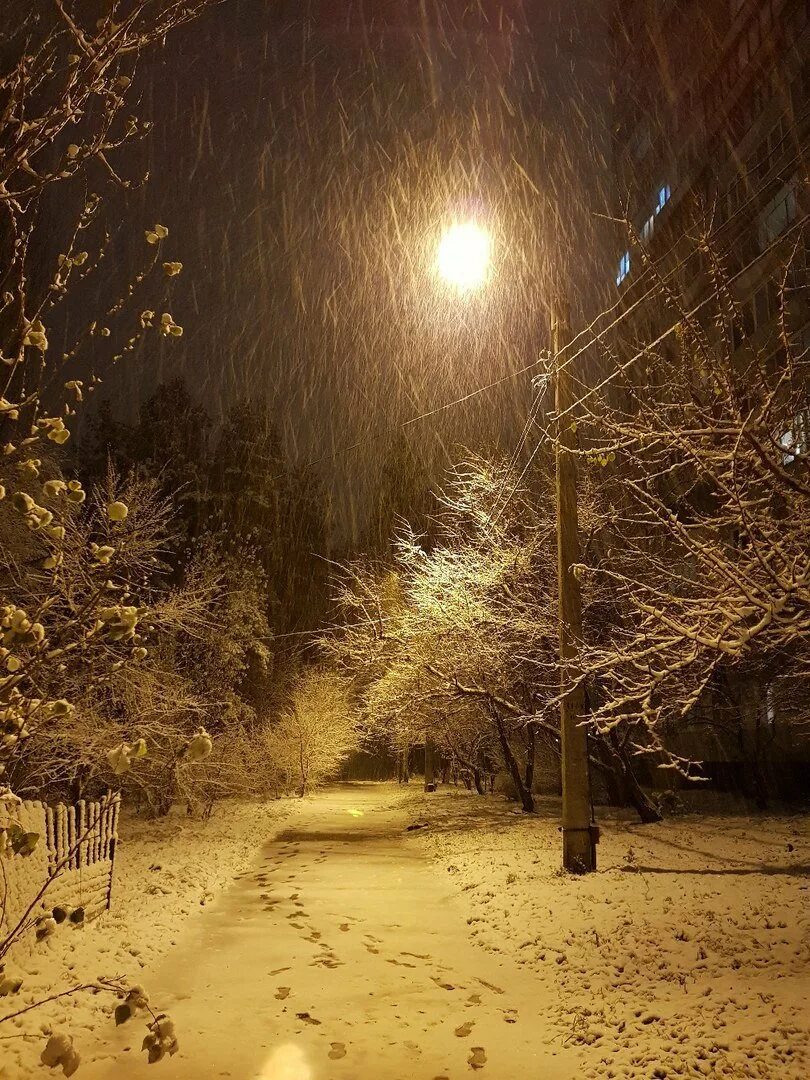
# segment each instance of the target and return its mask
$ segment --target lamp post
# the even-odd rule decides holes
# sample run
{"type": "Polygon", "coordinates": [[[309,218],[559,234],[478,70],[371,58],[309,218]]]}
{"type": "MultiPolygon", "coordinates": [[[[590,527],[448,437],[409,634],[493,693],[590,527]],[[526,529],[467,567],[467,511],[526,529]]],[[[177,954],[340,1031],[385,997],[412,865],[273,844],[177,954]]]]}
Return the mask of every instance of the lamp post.
{"type": "Polygon", "coordinates": [[[569,365],[560,361],[562,348],[570,338],[567,304],[559,301],[551,316],[555,412],[557,417],[556,446],[556,501],[559,647],[562,697],[560,708],[562,799],[563,866],[569,872],[582,873],[596,870],[596,829],[591,826],[591,802],[587,731],[583,724],[586,706],[584,686],[577,679],[576,655],[582,636],[581,588],[573,570],[580,557],[578,530],[576,444],[575,426],[570,410],[574,400],[569,365]]]}
{"type": "MultiPolygon", "coordinates": [[[[587,732],[582,723],[585,713],[585,688],[575,680],[577,675],[576,657],[582,634],[581,593],[573,568],[579,560],[577,499],[576,437],[570,410],[574,400],[571,377],[567,364],[560,363],[561,350],[570,337],[567,303],[558,303],[551,313],[552,365],[557,432],[555,453],[559,648],[561,688],[560,728],[562,768],[562,807],[563,867],[571,872],[585,873],[596,869],[595,843],[598,832],[591,824],[591,799],[588,760],[587,732]]],[[[443,233],[438,249],[437,270],[446,283],[464,294],[479,287],[488,279],[491,261],[491,240],[487,231],[472,221],[453,225],[443,233]]]]}

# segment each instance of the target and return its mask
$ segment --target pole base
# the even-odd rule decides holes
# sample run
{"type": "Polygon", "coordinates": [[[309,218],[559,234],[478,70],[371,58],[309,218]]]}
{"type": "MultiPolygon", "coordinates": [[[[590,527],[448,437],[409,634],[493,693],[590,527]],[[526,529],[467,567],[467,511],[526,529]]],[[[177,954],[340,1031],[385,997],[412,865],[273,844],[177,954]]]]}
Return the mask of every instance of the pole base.
{"type": "Polygon", "coordinates": [[[563,828],[563,866],[566,871],[578,874],[588,873],[596,870],[596,851],[594,829],[590,828],[563,828]]]}

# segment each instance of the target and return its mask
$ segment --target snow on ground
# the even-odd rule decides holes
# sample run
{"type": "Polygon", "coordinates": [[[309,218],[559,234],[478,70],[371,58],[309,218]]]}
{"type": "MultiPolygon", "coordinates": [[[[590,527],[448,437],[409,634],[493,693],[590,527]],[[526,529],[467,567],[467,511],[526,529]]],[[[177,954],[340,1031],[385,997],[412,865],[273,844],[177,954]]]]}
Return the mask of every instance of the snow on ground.
{"type": "MultiPolygon", "coordinates": [[[[142,969],[151,967],[194,925],[194,917],[232,883],[254,861],[258,847],[278,830],[290,812],[291,804],[283,801],[262,804],[227,802],[218,805],[208,822],[188,816],[180,808],[164,819],[152,820],[121,814],[112,910],[82,929],[63,924],[52,938],[34,946],[30,959],[15,970],[26,977],[21,994],[0,999],[0,1017],[50,993],[101,977],[123,977],[130,982],[143,982],[142,969]]],[[[20,1080],[45,1071],[38,1063],[44,1032],[60,1027],[72,1033],[77,1048],[90,1041],[89,1028],[112,1023],[111,1012],[117,1002],[111,995],[82,993],[49,1004],[2,1026],[0,1040],[0,1079],[20,1080]]]]}
{"type": "MultiPolygon", "coordinates": [[[[532,1029],[539,1054],[557,1048],[559,1062],[571,1055],[577,1077],[655,1078],[689,1076],[802,1080],[810,1075],[810,1016],[805,1005],[810,992],[810,828],[805,818],[732,814],[677,817],[655,826],[636,825],[626,816],[603,812],[598,874],[577,878],[559,872],[558,802],[541,801],[538,815],[527,817],[501,798],[482,798],[449,788],[427,797],[415,783],[407,790],[368,785],[375,818],[390,811],[407,853],[428,855],[442,885],[450,885],[467,921],[472,942],[506,965],[516,960],[531,976],[539,1023],[532,1029]],[[407,823],[428,823],[428,828],[405,832],[407,823]]],[[[0,1002],[0,1015],[31,1000],[38,989],[104,975],[145,981],[172,960],[195,955],[195,942],[221,918],[242,920],[240,904],[260,904],[258,918],[275,919],[275,899],[265,914],[261,892],[269,878],[254,866],[260,849],[299,804],[273,803],[265,806],[224,804],[207,823],[178,814],[159,822],[123,819],[113,911],[85,929],[65,929],[37,948],[23,995],[0,1002]],[[206,910],[226,889],[230,898],[206,910]]],[[[1,1032],[0,1078],[14,1080],[37,1075],[41,1038],[23,1038],[50,1024],[71,1030],[80,1048],[93,1042],[89,1027],[112,1023],[110,998],[81,996],[54,1003],[1,1032]]],[[[302,874],[305,882],[329,871],[340,879],[340,898],[322,888],[327,925],[315,932],[302,924],[303,948],[319,948],[335,903],[352,904],[351,888],[367,888],[367,876],[340,872],[350,854],[367,862],[366,843],[336,844],[342,857],[326,868],[327,852],[315,853],[312,869],[298,850],[308,831],[302,818],[300,836],[279,855],[286,874],[302,874]]],[[[311,814],[332,812],[329,793],[312,803],[311,814]]],[[[325,848],[334,843],[317,826],[311,839],[325,848]]],[[[356,1019],[353,1005],[347,1021],[374,1028],[375,1018],[356,1019]]],[[[349,921],[335,935],[346,951],[349,921]]],[[[347,1003],[338,989],[334,1004],[337,1016],[347,1003]]],[[[194,1049],[193,1032],[186,1032],[189,1053],[194,1049]]],[[[417,976],[406,966],[389,970],[417,976]]],[[[383,970],[396,961],[382,956],[383,970]]],[[[368,815],[357,820],[368,831],[368,815]]]]}
{"type": "Polygon", "coordinates": [[[175,1057],[150,1067],[140,1050],[140,1032],[126,1024],[96,1048],[88,1046],[82,1080],[464,1080],[480,1070],[483,1080],[571,1080],[579,1075],[579,1048],[554,1045],[541,985],[531,970],[473,945],[462,906],[454,901],[452,885],[422,849],[407,842],[412,818],[410,798],[387,785],[349,784],[304,798],[284,830],[258,851],[254,867],[199,917],[160,964],[144,973],[155,998],[165,1005],[175,1021],[180,1045],[175,1057]]]}
{"type": "Polygon", "coordinates": [[[695,1076],[805,1080],[810,1074],[810,973],[810,828],[806,817],[683,816],[645,827],[613,812],[601,812],[602,840],[598,849],[599,873],[578,879],[560,872],[559,801],[541,801],[537,816],[522,815],[501,798],[481,798],[456,789],[440,789],[433,797],[412,791],[414,819],[430,825],[411,834],[411,842],[423,846],[455,885],[465,905],[472,937],[482,948],[513,957],[540,975],[560,1044],[580,1046],[586,1063],[581,1076],[652,1078],[695,1076]]]}

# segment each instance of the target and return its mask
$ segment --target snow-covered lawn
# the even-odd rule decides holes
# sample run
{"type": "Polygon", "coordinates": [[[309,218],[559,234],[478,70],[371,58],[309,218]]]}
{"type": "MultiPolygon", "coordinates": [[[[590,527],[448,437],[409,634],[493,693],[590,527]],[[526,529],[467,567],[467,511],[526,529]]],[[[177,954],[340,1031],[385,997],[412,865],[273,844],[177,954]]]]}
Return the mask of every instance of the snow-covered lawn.
{"type": "MultiPolygon", "coordinates": [[[[222,803],[207,822],[178,811],[163,819],[150,820],[122,814],[111,911],[83,929],[62,925],[53,937],[35,946],[30,959],[18,971],[26,977],[22,993],[0,999],[0,1017],[46,995],[101,977],[124,977],[130,982],[142,982],[142,971],[173,947],[193,923],[193,916],[215,899],[254,861],[261,844],[279,829],[291,809],[289,803],[280,801],[267,804],[222,803]]],[[[55,1027],[71,1032],[79,1049],[91,1040],[87,1028],[113,1023],[111,1013],[116,1001],[111,995],[82,993],[49,1004],[0,1027],[0,1077],[4,1080],[21,1080],[46,1071],[37,1061],[44,1042],[41,1035],[55,1027]]]]}
{"type": "MultiPolygon", "coordinates": [[[[805,1080],[810,1074],[810,827],[803,817],[683,816],[652,826],[638,826],[627,816],[601,813],[600,872],[580,879],[559,872],[558,802],[541,800],[538,814],[529,818],[500,798],[482,798],[451,788],[426,797],[415,783],[408,790],[370,784],[368,791],[321,796],[307,802],[221,805],[208,823],[177,814],[158,822],[124,818],[113,911],[86,929],[62,928],[35,952],[22,996],[0,1000],[0,1016],[49,988],[103,976],[122,976],[148,985],[167,957],[193,955],[204,926],[224,908],[204,909],[254,862],[263,843],[304,806],[321,832],[319,813],[335,828],[353,825],[340,800],[368,798],[368,813],[357,828],[392,814],[392,833],[430,857],[435,872],[456,891],[474,945],[526,966],[541,989],[536,1001],[535,1043],[569,1048],[579,1076],[649,1078],[692,1076],[805,1080]],[[406,824],[429,823],[409,833],[406,824]]],[[[89,1028],[112,1023],[110,997],[81,995],[56,1002],[0,1030],[0,1078],[8,1080],[36,1077],[42,1040],[32,1036],[51,1026],[69,1029],[80,1048],[94,1043],[89,1028]]],[[[326,855],[309,846],[318,874],[338,874],[341,903],[352,905],[351,882],[365,889],[363,874],[342,872],[348,858],[368,859],[363,844],[338,844],[335,866],[321,867],[326,855]]],[[[288,842],[278,874],[299,874],[310,889],[316,872],[288,842]]],[[[279,914],[261,909],[263,881],[246,890],[244,878],[225,904],[254,903],[271,923],[279,914]]],[[[379,1038],[374,1020],[340,1012],[345,1005],[337,991],[336,1010],[357,1037],[379,1038]]],[[[304,973],[310,972],[309,954],[330,927],[328,911],[316,935],[303,925],[304,973]]],[[[323,887],[306,901],[332,909],[334,889],[323,887]]],[[[187,1017],[185,1044],[194,1051],[194,1030],[187,1017]]],[[[343,951],[349,948],[348,934],[336,934],[343,951]]]]}
{"type": "Polygon", "coordinates": [[[509,954],[538,972],[547,989],[546,1007],[552,1014],[559,1042],[581,1046],[588,1077],[673,1077],[678,1076],[767,1077],[776,1080],[805,1080],[810,1074],[810,826],[804,817],[684,816],[644,827],[614,813],[603,814],[598,873],[580,879],[560,873],[559,802],[542,802],[537,817],[524,816],[500,798],[485,799],[454,789],[441,789],[432,797],[413,790],[414,818],[430,825],[411,834],[413,843],[425,846],[441,872],[452,879],[466,907],[472,937],[484,949],[509,954]]]}

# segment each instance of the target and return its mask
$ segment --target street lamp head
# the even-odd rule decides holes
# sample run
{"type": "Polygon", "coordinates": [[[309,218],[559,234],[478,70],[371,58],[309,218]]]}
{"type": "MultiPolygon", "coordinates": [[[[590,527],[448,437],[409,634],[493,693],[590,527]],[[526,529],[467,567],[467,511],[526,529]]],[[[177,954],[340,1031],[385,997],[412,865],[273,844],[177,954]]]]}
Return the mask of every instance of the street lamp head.
{"type": "Polygon", "coordinates": [[[461,292],[470,292],[484,284],[489,274],[491,263],[491,237],[487,230],[472,221],[455,223],[444,231],[439,243],[437,255],[437,270],[443,280],[461,292]]]}

